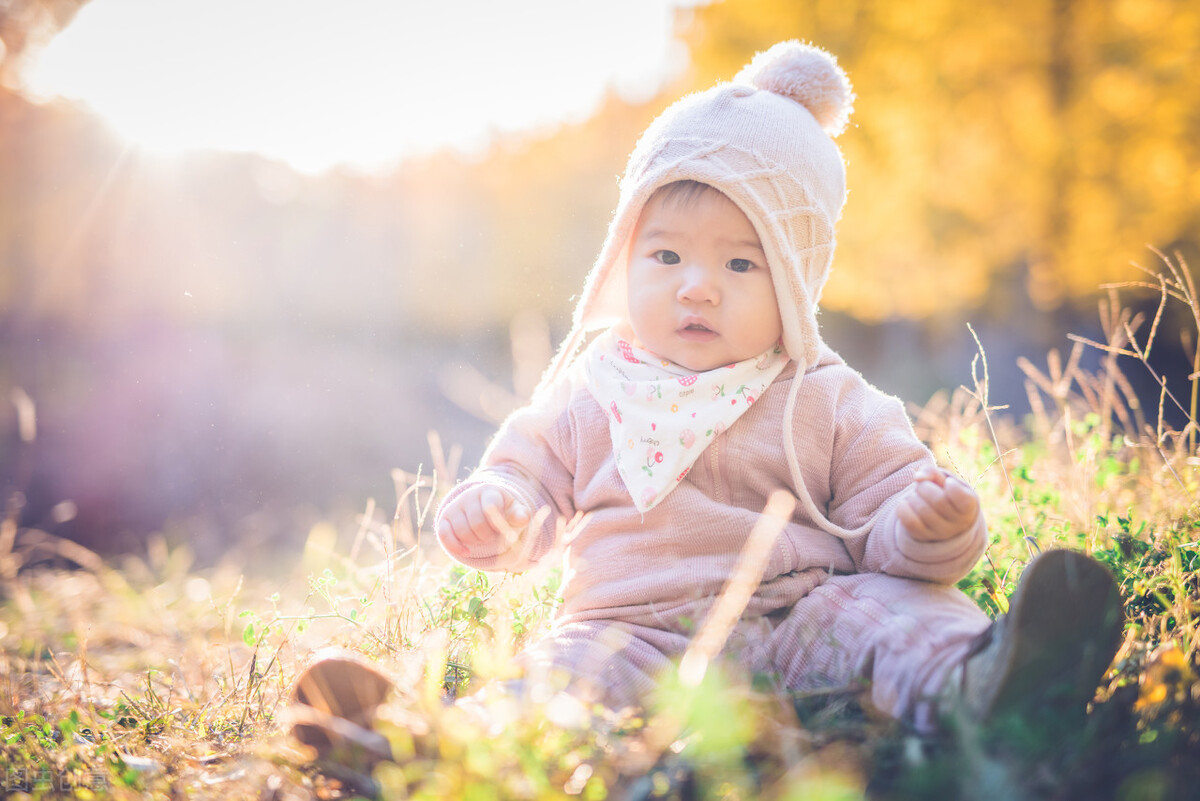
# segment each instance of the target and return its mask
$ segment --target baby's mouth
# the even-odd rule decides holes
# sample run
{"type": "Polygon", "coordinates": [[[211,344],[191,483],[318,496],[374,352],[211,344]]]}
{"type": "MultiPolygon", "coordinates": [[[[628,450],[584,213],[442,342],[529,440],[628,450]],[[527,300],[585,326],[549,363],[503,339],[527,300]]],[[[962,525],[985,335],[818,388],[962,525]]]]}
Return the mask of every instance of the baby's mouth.
{"type": "Polygon", "coordinates": [[[699,322],[691,322],[678,329],[680,335],[687,339],[708,339],[717,335],[716,331],[704,324],[699,322]]]}

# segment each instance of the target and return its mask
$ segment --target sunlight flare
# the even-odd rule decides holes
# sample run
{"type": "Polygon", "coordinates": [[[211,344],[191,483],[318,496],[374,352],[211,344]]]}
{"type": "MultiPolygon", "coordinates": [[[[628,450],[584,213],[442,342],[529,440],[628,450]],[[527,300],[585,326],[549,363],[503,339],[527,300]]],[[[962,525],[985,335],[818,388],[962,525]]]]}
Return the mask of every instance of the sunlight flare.
{"type": "Polygon", "coordinates": [[[427,3],[357,0],[335,6],[273,0],[160,3],[153,0],[105,0],[86,4],[72,24],[52,42],[28,74],[26,90],[41,99],[59,95],[83,101],[103,116],[124,137],[143,148],[168,154],[197,147],[260,152],[307,171],[318,171],[342,162],[365,168],[384,166],[402,157],[448,146],[477,153],[494,133],[532,129],[588,116],[610,88],[632,98],[648,97],[683,61],[679,46],[670,40],[675,0],[562,3],[540,0],[503,4],[476,2],[427,3]]]}

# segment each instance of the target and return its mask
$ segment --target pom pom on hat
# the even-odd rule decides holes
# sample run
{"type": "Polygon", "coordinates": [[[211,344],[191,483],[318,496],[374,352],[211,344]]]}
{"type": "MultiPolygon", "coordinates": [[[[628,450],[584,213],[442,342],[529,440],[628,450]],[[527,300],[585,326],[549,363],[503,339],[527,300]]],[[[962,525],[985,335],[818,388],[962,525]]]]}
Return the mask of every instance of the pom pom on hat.
{"type": "Polygon", "coordinates": [[[853,104],[854,97],[849,80],[834,56],[819,48],[792,40],[779,43],[758,54],[735,77],[735,82],[746,84],[787,97],[804,106],[830,136],[836,137],[845,129],[853,104]]]}

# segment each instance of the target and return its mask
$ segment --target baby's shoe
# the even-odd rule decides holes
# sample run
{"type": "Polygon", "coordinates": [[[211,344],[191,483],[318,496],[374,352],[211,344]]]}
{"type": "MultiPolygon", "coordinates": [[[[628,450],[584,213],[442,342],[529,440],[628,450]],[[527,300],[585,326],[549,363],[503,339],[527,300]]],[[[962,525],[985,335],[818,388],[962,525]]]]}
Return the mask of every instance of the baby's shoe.
{"type": "Polygon", "coordinates": [[[350,655],[339,654],[320,658],[301,673],[294,686],[288,711],[293,736],[302,743],[315,749],[320,760],[367,768],[374,763],[392,758],[388,739],[372,730],[378,708],[391,692],[394,683],[376,668],[350,655]]]}
{"type": "Polygon", "coordinates": [[[1067,722],[1076,716],[1082,718],[1122,641],[1123,611],[1118,587],[1108,570],[1096,560],[1076,552],[1055,549],[1039,555],[1026,568],[1009,604],[1009,609],[975,640],[962,666],[961,701],[969,716],[982,724],[1006,718],[1036,723],[1067,722]]]}

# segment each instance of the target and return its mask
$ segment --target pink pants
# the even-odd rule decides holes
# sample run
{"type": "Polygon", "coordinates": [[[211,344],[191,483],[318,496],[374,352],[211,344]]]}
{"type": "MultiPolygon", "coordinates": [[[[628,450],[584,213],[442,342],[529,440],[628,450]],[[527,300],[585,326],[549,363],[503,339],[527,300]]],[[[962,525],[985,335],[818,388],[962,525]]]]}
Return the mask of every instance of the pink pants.
{"type": "MultiPolygon", "coordinates": [[[[987,616],[956,588],[878,574],[834,576],[782,613],[739,621],[724,652],[748,670],[776,674],[788,689],[807,690],[868,685],[871,704],[886,714],[927,726],[928,702],[934,699],[964,658],[972,639],[990,625],[987,616]]],[[[685,634],[630,623],[594,620],[563,625],[523,654],[523,661],[530,674],[554,671],[567,674],[568,690],[617,708],[642,702],[655,688],[659,675],[673,667],[691,641],[685,634]]]]}

